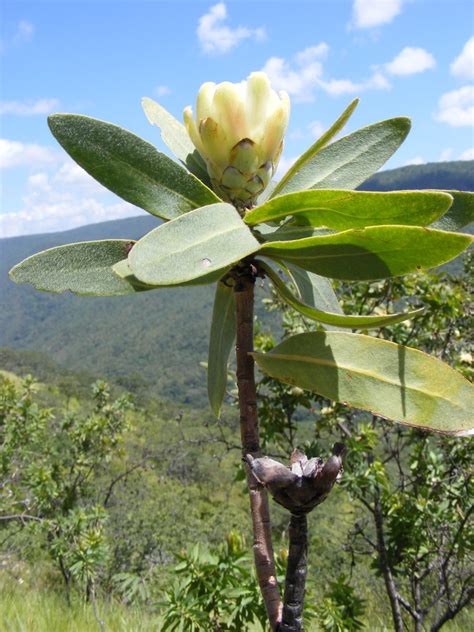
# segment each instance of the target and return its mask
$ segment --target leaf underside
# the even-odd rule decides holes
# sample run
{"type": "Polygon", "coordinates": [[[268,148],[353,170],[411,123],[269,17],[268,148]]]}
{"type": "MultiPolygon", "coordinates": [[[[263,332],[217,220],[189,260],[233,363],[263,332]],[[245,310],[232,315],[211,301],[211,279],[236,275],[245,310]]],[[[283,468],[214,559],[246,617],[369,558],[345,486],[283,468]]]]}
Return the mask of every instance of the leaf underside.
{"type": "Polygon", "coordinates": [[[358,334],[335,332],[303,333],[287,339],[266,354],[255,353],[254,357],[260,369],[275,379],[315,392],[332,400],[344,403],[405,424],[449,434],[474,434],[474,387],[460,374],[439,360],[420,351],[368,336],[358,334]]]}
{"type": "Polygon", "coordinates": [[[141,281],[150,285],[176,285],[216,273],[218,278],[223,275],[230,266],[258,250],[260,245],[233,206],[225,202],[202,207],[160,226],[140,239],[130,252],[129,264],[133,274],[141,281]]]}
{"type": "Polygon", "coordinates": [[[80,242],[52,248],[33,255],[15,266],[10,272],[10,278],[17,283],[27,283],[33,285],[36,289],[56,293],[68,291],[81,295],[112,296],[127,295],[150,288],[130,282],[114,273],[112,267],[126,257],[131,246],[134,242],[130,240],[100,240],[102,241],[80,242]]]}

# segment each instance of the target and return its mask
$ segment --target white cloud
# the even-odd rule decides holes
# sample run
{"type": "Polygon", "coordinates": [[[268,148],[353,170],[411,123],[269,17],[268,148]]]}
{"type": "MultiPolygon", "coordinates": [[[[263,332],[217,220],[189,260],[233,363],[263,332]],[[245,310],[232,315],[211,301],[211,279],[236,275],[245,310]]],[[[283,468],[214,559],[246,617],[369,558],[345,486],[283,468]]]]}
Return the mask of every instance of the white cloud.
{"type": "Polygon", "coordinates": [[[462,152],[459,157],[459,160],[474,160],[474,147],[472,147],[462,152]]]}
{"type": "Polygon", "coordinates": [[[404,166],[417,165],[421,165],[426,163],[426,160],[421,156],[417,156],[413,158],[408,160],[404,163],[404,166]]]}
{"type": "Polygon", "coordinates": [[[275,175],[275,180],[279,181],[288,170],[296,161],[298,157],[297,156],[293,157],[289,157],[281,156],[275,175]]]}
{"type": "Polygon", "coordinates": [[[393,75],[406,76],[426,71],[435,67],[436,63],[435,59],[432,54],[422,48],[410,47],[405,47],[393,60],[385,65],[387,72],[393,75]]]}
{"type": "Polygon", "coordinates": [[[361,82],[353,82],[352,80],[344,79],[332,79],[328,81],[320,81],[320,85],[325,92],[331,96],[338,96],[344,94],[355,94],[370,89],[387,90],[391,88],[391,84],[387,80],[380,71],[375,71],[369,79],[361,82]]]}
{"type": "Polygon", "coordinates": [[[107,190],[75,162],[71,160],[67,160],[53,176],[53,181],[55,185],[61,185],[72,186],[83,193],[98,195],[104,194],[107,190]]]}
{"type": "Polygon", "coordinates": [[[314,92],[318,87],[332,96],[338,96],[342,94],[350,94],[370,89],[388,89],[392,86],[380,71],[375,70],[369,79],[357,83],[347,79],[323,79],[323,66],[322,61],[326,58],[329,51],[328,45],[323,42],[316,46],[309,47],[297,53],[294,57],[292,63],[282,58],[274,57],[267,60],[262,70],[267,73],[274,88],[278,90],[282,89],[287,91],[297,102],[310,102],[314,100],[314,92]]]}
{"type": "Polygon", "coordinates": [[[58,158],[57,153],[49,147],[36,144],[27,144],[17,141],[13,141],[6,139],[0,139],[0,169],[13,167],[24,166],[36,167],[41,165],[55,163],[58,158]]]}
{"type": "Polygon", "coordinates": [[[370,28],[391,22],[401,11],[403,0],[354,0],[353,5],[353,13],[352,24],[357,28],[370,28]]]}
{"type": "Polygon", "coordinates": [[[450,70],[453,75],[466,79],[474,79],[474,36],[467,41],[458,57],[451,63],[450,70]]]}
{"type": "Polygon", "coordinates": [[[10,114],[22,116],[41,115],[49,114],[59,105],[59,101],[54,98],[48,99],[40,99],[34,102],[8,101],[0,101],[0,114],[4,115],[6,114],[10,114]]]}
{"type": "Polygon", "coordinates": [[[308,128],[311,134],[314,138],[318,138],[324,133],[325,129],[324,125],[319,121],[312,121],[308,126],[308,128]]]}
{"type": "Polygon", "coordinates": [[[207,53],[223,54],[228,52],[240,44],[240,42],[246,39],[250,39],[258,41],[265,39],[265,29],[261,27],[252,29],[247,27],[239,26],[235,28],[231,28],[222,23],[227,19],[227,9],[225,3],[221,2],[209,8],[208,12],[199,18],[197,33],[199,41],[203,50],[207,53]]]}
{"type": "Polygon", "coordinates": [[[158,85],[154,90],[155,95],[158,97],[169,95],[171,92],[171,90],[168,86],[164,85],[158,85]]]}
{"type": "Polygon", "coordinates": [[[271,57],[267,61],[262,69],[269,77],[273,88],[277,90],[285,90],[298,102],[309,102],[314,100],[314,91],[323,72],[321,60],[326,58],[329,48],[325,42],[318,45],[306,48],[295,55],[295,61],[293,65],[284,59],[276,57],[271,57]]]}
{"type": "Polygon", "coordinates": [[[22,20],[18,23],[16,31],[13,37],[17,42],[29,41],[32,37],[34,33],[34,27],[32,23],[26,20],[22,20]]]}
{"type": "Polygon", "coordinates": [[[143,213],[142,210],[124,201],[119,201],[109,192],[97,183],[72,161],[62,164],[58,170],[51,175],[45,171],[35,173],[29,176],[24,197],[22,201],[22,209],[16,213],[7,213],[0,215],[0,236],[4,237],[64,230],[91,223],[123,218],[143,213]]]}
{"type": "Polygon", "coordinates": [[[446,93],[441,96],[438,103],[438,110],[434,116],[435,120],[445,123],[453,127],[461,127],[474,125],[474,85],[468,85],[446,93]]]}
{"type": "Polygon", "coordinates": [[[31,40],[34,33],[34,27],[32,23],[25,20],[21,20],[16,24],[14,32],[8,35],[0,41],[0,52],[3,53],[8,49],[15,46],[25,43],[31,40]]]}
{"type": "Polygon", "coordinates": [[[442,162],[448,161],[452,159],[453,152],[453,148],[446,148],[441,152],[438,160],[442,162]]]}

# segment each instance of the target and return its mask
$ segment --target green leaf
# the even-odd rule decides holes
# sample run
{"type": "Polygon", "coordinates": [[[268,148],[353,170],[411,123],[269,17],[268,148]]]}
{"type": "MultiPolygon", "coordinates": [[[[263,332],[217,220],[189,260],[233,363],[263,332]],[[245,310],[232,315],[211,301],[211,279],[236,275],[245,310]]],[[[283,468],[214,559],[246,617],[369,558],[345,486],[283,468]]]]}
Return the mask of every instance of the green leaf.
{"type": "Polygon", "coordinates": [[[178,286],[183,287],[210,284],[214,283],[220,279],[224,272],[220,270],[186,282],[176,284],[155,286],[146,284],[140,281],[133,273],[130,267],[129,259],[126,259],[119,262],[112,267],[115,274],[124,279],[132,285],[139,291],[162,288],[165,287],[174,287],[178,286]]]}
{"type": "Polygon", "coordinates": [[[150,98],[144,97],[142,100],[142,106],[149,122],[160,129],[162,140],[174,154],[188,169],[193,174],[210,187],[210,181],[205,163],[200,155],[195,148],[184,126],[164,108],[161,105],[150,98]]]}
{"type": "Polygon", "coordinates": [[[425,309],[420,309],[408,312],[381,316],[354,316],[327,312],[308,305],[298,300],[279,277],[277,273],[264,263],[261,262],[262,267],[280,295],[285,301],[297,311],[312,320],[334,326],[355,329],[367,329],[378,328],[401,322],[421,315],[425,309]]]}
{"type": "Polygon", "coordinates": [[[359,102],[359,98],[355,98],[349,105],[335,122],[309,149],[304,152],[290,168],[278,183],[272,192],[272,197],[291,191],[299,190],[309,188],[312,184],[304,185],[306,180],[312,181],[312,160],[346,124],[359,102]],[[295,188],[293,180],[298,179],[298,183],[295,188]]]}
{"type": "Polygon", "coordinates": [[[37,289],[57,293],[68,291],[81,295],[114,296],[130,294],[147,289],[143,284],[139,287],[125,279],[121,278],[113,272],[112,267],[125,257],[134,242],[129,240],[104,240],[102,241],[80,242],[52,248],[31,256],[15,266],[9,273],[12,280],[17,283],[29,283],[37,289]]]}
{"type": "Polygon", "coordinates": [[[303,226],[290,223],[287,223],[275,230],[262,232],[259,225],[257,235],[265,242],[298,240],[304,238],[334,234],[335,231],[322,228],[315,228],[311,226],[303,226]]]}
{"type": "Polygon", "coordinates": [[[307,271],[293,264],[286,266],[298,290],[301,300],[309,306],[339,314],[343,314],[342,310],[331,282],[327,278],[307,271]]]}
{"type": "Polygon", "coordinates": [[[301,334],[287,339],[266,354],[253,354],[258,365],[265,373],[281,381],[318,393],[323,396],[406,424],[449,434],[473,434],[474,426],[472,412],[474,408],[474,387],[460,374],[439,360],[420,351],[368,336],[337,332],[316,332],[301,334]]]}
{"type": "Polygon", "coordinates": [[[198,179],[164,154],[156,150],[152,145],[130,132],[112,124],[85,116],[70,114],[55,114],[48,118],[49,127],[57,140],[76,162],[103,185],[127,201],[163,219],[172,219],[195,208],[220,201],[218,197],[198,179]]]}
{"type": "Polygon", "coordinates": [[[220,418],[221,407],[224,399],[227,382],[227,371],[230,353],[233,347],[236,334],[236,323],[234,289],[219,281],[217,285],[213,311],[209,345],[207,381],[208,385],[208,395],[211,408],[217,418],[220,418]]]}
{"type": "Polygon", "coordinates": [[[280,220],[291,215],[298,224],[309,225],[315,227],[325,227],[338,230],[379,225],[407,225],[426,226],[446,213],[454,199],[447,193],[431,191],[412,191],[374,192],[339,190],[311,190],[286,194],[273,199],[247,212],[243,220],[250,226],[264,222],[280,220]]]}
{"type": "Polygon", "coordinates": [[[469,192],[449,190],[445,192],[453,196],[453,203],[446,213],[439,219],[430,226],[436,229],[450,231],[456,231],[474,222],[474,193],[469,192]]]}
{"type": "Polygon", "coordinates": [[[257,251],[260,245],[233,206],[225,202],[202,207],[158,227],[140,239],[130,252],[129,259],[130,268],[135,276],[144,283],[152,285],[176,285],[214,273],[222,276],[229,267],[243,258],[257,251]]]}
{"type": "Polygon", "coordinates": [[[410,226],[378,226],[361,229],[355,229],[324,236],[284,242],[272,242],[261,246],[260,254],[289,263],[295,264],[306,270],[328,277],[345,280],[374,280],[392,277],[440,265],[456,257],[470,245],[472,238],[468,235],[410,226]]]}
{"type": "Polygon", "coordinates": [[[327,146],[302,166],[300,170],[277,192],[280,195],[311,188],[318,189],[354,189],[379,169],[399,147],[406,137],[410,128],[410,120],[404,117],[400,117],[379,122],[359,130],[327,146]]]}

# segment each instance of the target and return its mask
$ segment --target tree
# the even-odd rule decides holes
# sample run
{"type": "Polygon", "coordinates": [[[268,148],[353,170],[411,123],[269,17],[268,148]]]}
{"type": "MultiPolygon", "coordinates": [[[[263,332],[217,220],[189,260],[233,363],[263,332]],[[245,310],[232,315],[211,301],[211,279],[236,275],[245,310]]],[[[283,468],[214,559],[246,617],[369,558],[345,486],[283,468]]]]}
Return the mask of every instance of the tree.
{"type": "Polygon", "coordinates": [[[7,378],[0,383],[0,465],[1,479],[0,494],[1,502],[0,525],[18,524],[42,538],[45,548],[60,570],[69,596],[72,580],[76,579],[88,597],[95,603],[95,585],[109,553],[105,535],[106,512],[103,499],[97,497],[96,480],[118,449],[127,426],[126,412],[131,404],[128,395],[111,401],[109,387],[103,382],[96,382],[93,387],[94,406],[87,415],[69,411],[58,415],[36,403],[33,398],[35,387],[32,377],[27,377],[19,389],[7,378]]]}

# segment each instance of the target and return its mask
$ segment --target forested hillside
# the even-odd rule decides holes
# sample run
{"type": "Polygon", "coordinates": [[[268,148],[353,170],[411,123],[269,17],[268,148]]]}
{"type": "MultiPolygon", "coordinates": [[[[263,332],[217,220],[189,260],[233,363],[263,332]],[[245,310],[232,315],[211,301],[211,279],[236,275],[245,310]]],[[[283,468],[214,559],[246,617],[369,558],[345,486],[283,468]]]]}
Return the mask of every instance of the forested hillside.
{"type": "MultiPolygon", "coordinates": [[[[0,296],[3,308],[0,317],[0,347],[41,352],[61,365],[74,370],[84,369],[100,376],[118,378],[130,386],[145,382],[159,395],[177,401],[202,406],[206,405],[205,374],[198,363],[206,360],[210,316],[213,300],[213,286],[166,289],[129,297],[109,298],[93,298],[41,293],[29,287],[15,285],[8,279],[7,272],[15,263],[36,252],[57,245],[78,241],[111,238],[136,239],[158,224],[158,220],[150,215],[92,225],[60,233],[11,238],[0,241],[0,296]]],[[[436,188],[474,190],[474,160],[405,167],[379,173],[365,183],[362,188],[377,190],[421,188],[436,188]]],[[[262,313],[259,299],[257,305],[262,313]]]]}

